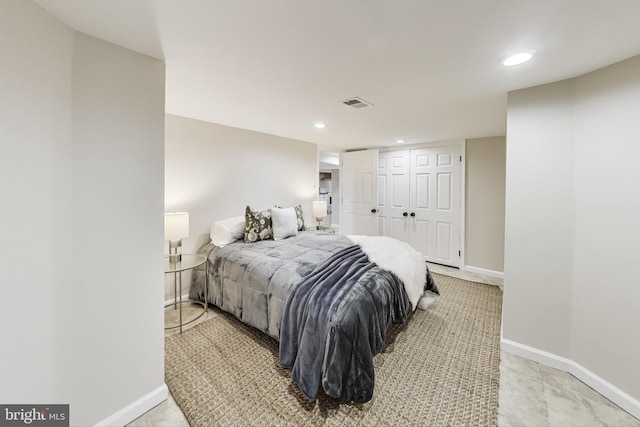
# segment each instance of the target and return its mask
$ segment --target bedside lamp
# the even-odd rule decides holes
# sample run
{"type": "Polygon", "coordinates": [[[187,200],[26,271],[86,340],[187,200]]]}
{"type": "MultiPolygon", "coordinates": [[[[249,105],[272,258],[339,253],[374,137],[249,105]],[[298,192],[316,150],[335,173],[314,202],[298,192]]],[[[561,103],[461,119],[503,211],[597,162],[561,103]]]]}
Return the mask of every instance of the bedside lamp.
{"type": "Polygon", "coordinates": [[[318,222],[318,230],[320,230],[322,220],[327,216],[327,205],[326,201],[315,201],[314,200],[312,209],[314,217],[315,217],[317,222],[318,222]]]}
{"type": "Polygon", "coordinates": [[[165,213],[164,220],[164,239],[169,241],[169,259],[170,263],[176,263],[181,262],[181,254],[182,238],[189,237],[189,216],[188,212],[178,212],[174,213],[165,213]]]}

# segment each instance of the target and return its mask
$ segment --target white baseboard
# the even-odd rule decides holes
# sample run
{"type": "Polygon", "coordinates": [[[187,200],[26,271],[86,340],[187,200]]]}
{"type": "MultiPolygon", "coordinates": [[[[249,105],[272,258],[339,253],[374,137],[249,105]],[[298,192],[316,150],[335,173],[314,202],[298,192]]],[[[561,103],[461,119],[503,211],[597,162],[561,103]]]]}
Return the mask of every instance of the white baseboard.
{"type": "Polygon", "coordinates": [[[152,391],[113,414],[104,419],[96,424],[95,425],[99,427],[106,426],[124,426],[142,415],[164,401],[168,398],[168,388],[165,383],[163,385],[152,391]]]}
{"type": "Polygon", "coordinates": [[[640,401],[624,392],[579,364],[569,359],[512,341],[502,338],[501,341],[501,348],[506,351],[539,363],[543,365],[552,367],[569,373],[635,417],[640,419],[640,401]]]}
{"type": "Polygon", "coordinates": [[[471,273],[482,275],[488,277],[503,279],[504,279],[504,273],[502,272],[472,266],[466,265],[463,268],[464,271],[471,273]]]}

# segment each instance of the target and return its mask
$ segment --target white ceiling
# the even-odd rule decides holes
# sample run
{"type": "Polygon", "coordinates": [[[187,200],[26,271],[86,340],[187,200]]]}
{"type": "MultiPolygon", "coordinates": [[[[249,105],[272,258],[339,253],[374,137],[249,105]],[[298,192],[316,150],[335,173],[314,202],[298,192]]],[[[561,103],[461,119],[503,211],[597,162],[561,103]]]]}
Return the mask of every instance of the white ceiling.
{"type": "Polygon", "coordinates": [[[505,135],[507,91],[573,77],[640,54],[640,0],[153,0],[35,0],[38,4],[75,29],[166,61],[166,109],[169,113],[316,143],[324,147],[351,148],[393,145],[399,137],[409,144],[453,139],[505,135]],[[521,50],[536,52],[533,60],[510,69],[500,65],[504,57],[521,50]],[[374,106],[355,110],[338,102],[351,97],[361,97],[374,106]],[[312,127],[317,120],[328,123],[324,130],[312,127]]]}

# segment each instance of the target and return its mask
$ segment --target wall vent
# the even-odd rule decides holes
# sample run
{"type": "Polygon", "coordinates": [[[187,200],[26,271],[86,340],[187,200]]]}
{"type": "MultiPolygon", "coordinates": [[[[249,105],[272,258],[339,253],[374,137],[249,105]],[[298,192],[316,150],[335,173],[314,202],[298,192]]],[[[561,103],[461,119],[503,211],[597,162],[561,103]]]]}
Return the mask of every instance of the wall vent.
{"type": "Polygon", "coordinates": [[[374,105],[360,98],[354,97],[355,98],[351,98],[341,101],[339,101],[345,105],[355,108],[363,108],[368,107],[374,105]]]}

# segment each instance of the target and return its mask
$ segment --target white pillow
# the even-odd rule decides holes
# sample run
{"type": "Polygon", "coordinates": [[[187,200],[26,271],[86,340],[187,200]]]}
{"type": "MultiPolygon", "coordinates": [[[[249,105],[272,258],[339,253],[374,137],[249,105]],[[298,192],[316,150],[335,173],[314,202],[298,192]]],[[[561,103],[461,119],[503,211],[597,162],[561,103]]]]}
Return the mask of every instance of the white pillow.
{"type": "Polygon", "coordinates": [[[219,247],[223,247],[230,243],[243,238],[245,229],[245,216],[238,216],[215,222],[214,223],[211,228],[210,236],[213,244],[219,247]]]}
{"type": "Polygon", "coordinates": [[[278,240],[297,235],[298,231],[298,226],[297,217],[295,209],[293,207],[289,208],[271,208],[271,216],[273,232],[273,239],[278,240]]]}

